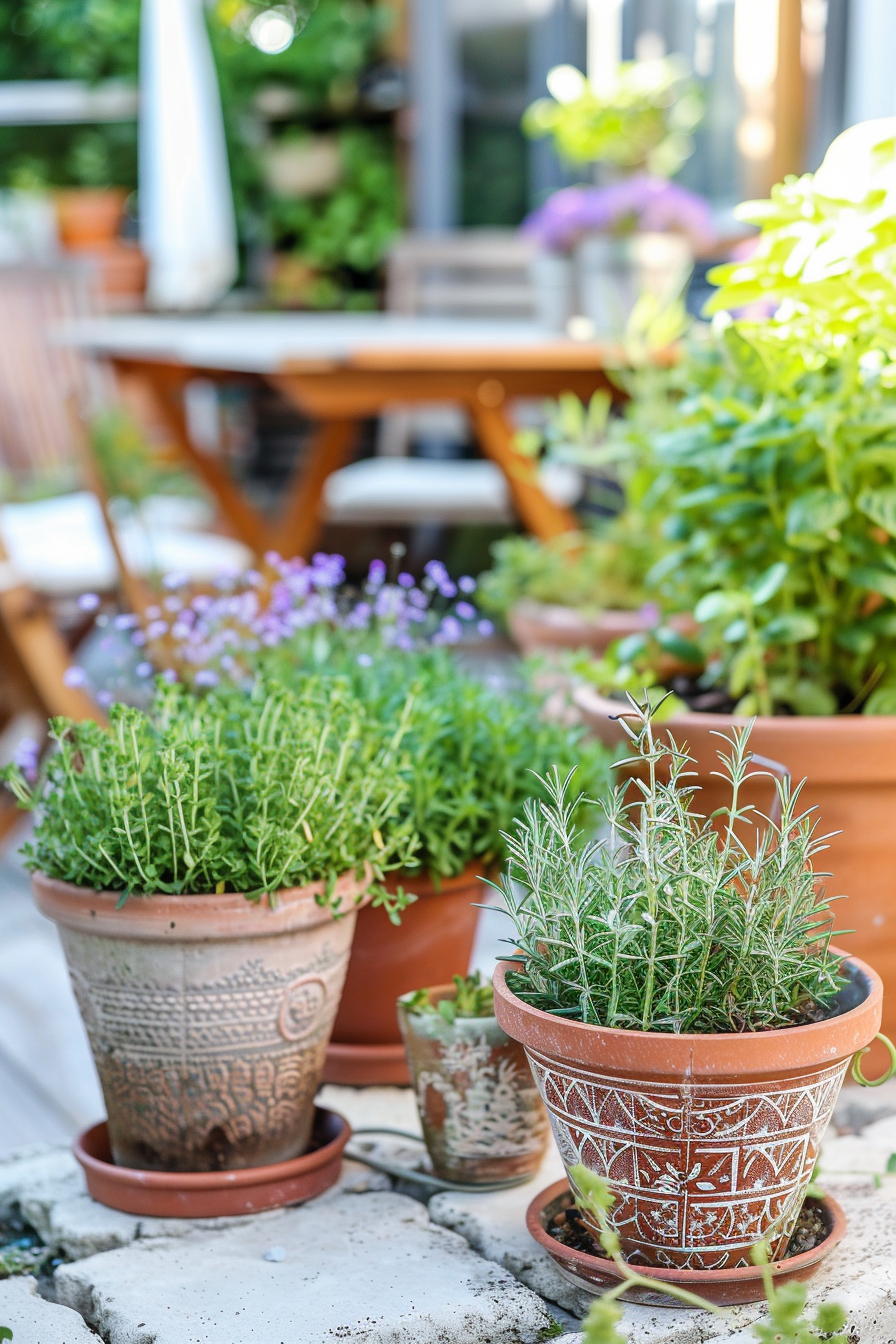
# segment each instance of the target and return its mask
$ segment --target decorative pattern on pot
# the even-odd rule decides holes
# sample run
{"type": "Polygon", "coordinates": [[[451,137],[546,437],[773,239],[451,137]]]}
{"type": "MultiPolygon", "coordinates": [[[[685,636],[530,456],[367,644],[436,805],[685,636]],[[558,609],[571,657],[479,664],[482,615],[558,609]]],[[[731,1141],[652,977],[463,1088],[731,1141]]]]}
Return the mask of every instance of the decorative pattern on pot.
{"type": "Polygon", "coordinates": [[[39,906],[58,921],[76,998],[84,1019],[107,1106],[110,1141],[116,1164],[145,1170],[200,1171],[237,1169],[288,1161],[307,1151],[316,1093],[345,975],[355,923],[354,897],[364,884],[348,880],[341,918],[316,904],[314,890],[281,893],[274,910],[233,895],[133,898],[116,911],[112,895],[87,892],[34,875],[39,906]]]}
{"type": "Polygon", "coordinates": [[[848,1061],[798,1077],[750,1086],[688,1081],[676,1086],[641,1082],[608,1072],[569,1068],[534,1051],[527,1052],[567,1171],[580,1162],[607,1179],[617,1199],[611,1212],[627,1258],[634,1263],[690,1269],[720,1269],[749,1263],[749,1249],[757,1240],[768,1239],[774,1259],[782,1254],[799,1214],[823,1134],[841,1087],[848,1061]]]}
{"type": "Polygon", "coordinates": [[[436,1175],[446,1180],[468,1183],[489,1183],[536,1172],[539,1168],[549,1135],[548,1121],[523,1048],[504,1033],[494,1017],[457,1018],[451,1024],[436,1014],[409,1013],[399,1001],[399,1014],[425,1140],[436,1175]]]}

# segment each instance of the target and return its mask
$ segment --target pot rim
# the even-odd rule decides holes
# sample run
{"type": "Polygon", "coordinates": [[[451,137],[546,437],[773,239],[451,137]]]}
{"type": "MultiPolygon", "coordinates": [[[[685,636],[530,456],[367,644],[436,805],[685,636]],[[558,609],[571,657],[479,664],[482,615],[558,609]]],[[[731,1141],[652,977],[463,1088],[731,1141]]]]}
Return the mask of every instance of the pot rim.
{"type": "MultiPolygon", "coordinates": [[[[452,999],[456,997],[456,986],[452,982],[436,985],[423,987],[430,996],[430,1003],[436,1003],[445,999],[452,999]]],[[[412,1014],[408,1012],[407,1000],[419,991],[411,990],[399,996],[396,1002],[396,1008],[401,1018],[408,1021],[421,1017],[430,1017],[425,1014],[412,1014]]],[[[440,1019],[446,1026],[451,1025],[481,1023],[489,1024],[497,1022],[495,1011],[487,1015],[467,1016],[456,1018],[454,1023],[449,1024],[440,1019]]],[[[431,1016],[438,1018],[438,1013],[431,1016]]]]}
{"type": "Polygon", "coordinates": [[[525,1003],[506,984],[508,962],[499,962],[493,977],[496,1015],[503,1030],[529,1050],[569,1069],[606,1069],[630,1079],[645,1078],[669,1085],[680,1085],[682,1079],[731,1079],[739,1082],[796,1075],[846,1061],[873,1041],[880,1028],[883,984],[876,972],[864,962],[833,947],[844,965],[851,965],[867,988],[863,1001],[843,1013],[819,1022],[767,1031],[733,1033],[676,1033],[646,1032],[587,1024],[550,1014],[525,1003]]]}
{"type": "Polygon", "coordinates": [[[120,893],[94,890],[50,877],[39,869],[30,875],[36,903],[41,913],[63,927],[84,934],[138,941],[204,942],[266,937],[313,927],[355,911],[372,900],[370,889],[374,874],[369,863],[365,864],[360,877],[352,870],[341,875],[334,884],[334,905],[321,905],[316,897],[324,895],[327,883],[322,880],[299,887],[279,890],[273,905],[270,896],[254,904],[241,893],[155,894],[130,897],[123,907],[117,909],[120,893]]]}
{"type": "MultiPolygon", "coordinates": [[[[758,726],[771,727],[793,736],[803,736],[810,739],[817,736],[819,725],[824,725],[825,730],[843,733],[857,725],[862,733],[879,736],[882,728],[896,726],[896,715],[880,715],[844,714],[809,716],[789,715],[763,715],[749,716],[689,710],[675,713],[656,726],[665,728],[677,726],[704,728],[709,731],[724,731],[732,726],[741,727],[753,722],[758,726]]],[[[577,707],[594,716],[603,715],[611,720],[626,710],[626,702],[614,700],[588,685],[580,684],[573,689],[572,695],[577,707]]]]}
{"type": "Polygon", "coordinates": [[[430,871],[422,867],[417,870],[400,869],[387,874],[384,884],[388,891],[395,892],[399,886],[413,892],[420,900],[431,896],[452,895],[460,895],[467,889],[478,890],[479,885],[487,882],[487,874],[494,871],[495,865],[484,863],[480,858],[473,858],[464,867],[461,873],[451,876],[440,877],[438,888],[433,880],[430,871]]]}

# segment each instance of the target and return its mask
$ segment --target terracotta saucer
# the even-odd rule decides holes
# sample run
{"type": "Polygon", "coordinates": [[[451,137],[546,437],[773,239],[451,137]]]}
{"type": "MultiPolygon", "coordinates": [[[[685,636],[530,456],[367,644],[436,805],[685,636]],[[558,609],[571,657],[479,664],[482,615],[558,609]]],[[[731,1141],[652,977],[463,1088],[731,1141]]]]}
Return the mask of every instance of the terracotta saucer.
{"type": "Polygon", "coordinates": [[[331,1042],[328,1047],[322,1078],[325,1083],[353,1086],[398,1086],[411,1084],[403,1043],[372,1045],[331,1042]]]}
{"type": "Polygon", "coordinates": [[[199,1218],[244,1215],[308,1200],[330,1188],[339,1179],[344,1148],[352,1133],[348,1122],[337,1113],[317,1106],[310,1150],[299,1158],[275,1164],[228,1171],[177,1173],[149,1171],[116,1166],[113,1162],[105,1120],[84,1131],[74,1142],[74,1153],[85,1172],[88,1191],[96,1201],[126,1213],[150,1217],[199,1218]]]}
{"type": "MultiPolygon", "coordinates": [[[[565,1278],[582,1288],[597,1295],[619,1282],[620,1274],[612,1261],[564,1246],[547,1232],[547,1228],[555,1215],[573,1203],[568,1183],[562,1179],[542,1191],[533,1199],[527,1211],[527,1227],[531,1235],[550,1255],[565,1278]]],[[[662,1282],[675,1284],[722,1306],[762,1301],[765,1297],[759,1268],[752,1266],[722,1270],[702,1270],[665,1269],[637,1266],[638,1273],[657,1281],[657,1292],[635,1287],[625,1294],[626,1300],[654,1306],[680,1308],[684,1305],[662,1292],[662,1282]]],[[[840,1243],[846,1231],[846,1219],[840,1206],[829,1195],[817,1203],[830,1228],[824,1240],[812,1249],[772,1265],[772,1271],[777,1284],[793,1280],[806,1280],[815,1274],[826,1256],[840,1243]]]]}

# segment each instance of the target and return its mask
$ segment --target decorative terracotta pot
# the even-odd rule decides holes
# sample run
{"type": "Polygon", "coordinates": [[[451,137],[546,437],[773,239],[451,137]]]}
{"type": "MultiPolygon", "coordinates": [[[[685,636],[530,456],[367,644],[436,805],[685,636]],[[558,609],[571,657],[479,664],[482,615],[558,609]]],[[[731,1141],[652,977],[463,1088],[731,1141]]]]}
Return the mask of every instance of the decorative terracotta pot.
{"type": "Polygon", "coordinates": [[[474,903],[484,900],[479,863],[473,862],[459,876],[443,879],[438,890],[427,874],[391,874],[385,886],[394,891],[401,887],[419,899],[402,913],[400,925],[393,925],[382,907],[361,910],[324,1074],[325,1081],[360,1086],[376,1083],[405,1084],[410,1082],[395,1005],[398,998],[421,984],[440,984],[468,971],[479,913],[474,903]]]}
{"type": "Polygon", "coordinates": [[[99,189],[77,188],[55,191],[54,197],[60,241],[67,250],[79,251],[101,248],[115,241],[120,229],[128,192],[125,188],[112,187],[99,189]]]}
{"type": "MultiPolygon", "coordinates": [[[[534,1173],[539,1169],[549,1133],[548,1120],[522,1046],[507,1036],[493,1016],[458,1018],[451,1024],[437,1013],[409,1012],[406,995],[398,1001],[398,1015],[425,1139],[435,1174],[446,1181],[486,1184],[534,1173]]],[[[428,990],[431,1004],[456,997],[454,985],[442,985],[428,990]]]]}
{"type": "MultiPolygon", "coordinates": [[[[834,833],[820,863],[833,874],[826,885],[830,895],[848,894],[848,905],[835,905],[834,912],[851,932],[837,933],[837,940],[849,954],[872,960],[886,988],[882,1031],[896,1037],[896,758],[896,716],[848,716],[826,717],[757,717],[749,740],[754,753],[785,765],[794,781],[808,780],[800,798],[803,808],[818,807],[820,833],[834,833]]],[[[717,714],[688,713],[675,716],[662,725],[696,758],[697,808],[707,814],[731,801],[723,781],[711,775],[719,768],[718,753],[725,745],[712,733],[727,732],[747,721],[717,714]]],[[[606,743],[616,746],[624,736],[618,723],[610,718],[625,708],[587,688],[578,688],[573,696],[580,713],[606,743]]],[[[744,794],[746,800],[768,811],[770,786],[757,781],[744,794]]]]}
{"type": "Polygon", "coordinates": [[[872,1041],[880,1026],[882,984],[872,968],[850,957],[842,966],[850,982],[840,995],[840,1014],[810,1025],[760,1032],[702,1035],[643,1032],[586,1025],[540,1011],[519,999],[506,985],[507,965],[499,965],[494,978],[496,1017],[506,1032],[525,1046],[567,1173],[579,1163],[606,1178],[616,1197],[611,1214],[626,1257],[634,1263],[689,1269],[729,1269],[749,1264],[749,1247],[762,1238],[770,1243],[772,1259],[780,1259],[798,1217],[824,1132],[852,1056],[872,1041]]]}
{"type": "Polygon", "coordinates": [[[342,917],[317,902],[323,883],[277,892],[276,903],[250,903],[240,894],[131,897],[120,910],[116,893],[91,891],[35,873],[32,878],[38,908],[59,925],[74,991],[86,1027],[106,1102],[112,1155],[119,1166],[158,1171],[230,1170],[286,1162],[306,1152],[323,1061],[344,978],[355,922],[355,909],[369,882],[347,874],[337,882],[334,897],[342,917]]]}

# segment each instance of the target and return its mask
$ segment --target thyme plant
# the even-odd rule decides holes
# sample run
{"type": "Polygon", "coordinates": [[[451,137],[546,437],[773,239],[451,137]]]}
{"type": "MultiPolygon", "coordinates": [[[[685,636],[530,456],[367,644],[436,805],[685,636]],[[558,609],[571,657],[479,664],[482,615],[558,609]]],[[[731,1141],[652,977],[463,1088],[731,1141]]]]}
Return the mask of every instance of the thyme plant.
{"type": "Polygon", "coordinates": [[[25,848],[28,866],[80,886],[122,892],[122,902],[133,893],[243,892],[251,901],[281,889],[324,880],[327,900],[339,875],[369,865],[376,877],[408,860],[415,844],[411,823],[394,821],[407,790],[403,744],[407,715],[385,729],[370,718],[344,681],[309,678],[297,691],[259,681],[248,695],[231,689],[197,697],[182,687],[160,684],[148,712],[120,704],[111,707],[109,727],[55,718],[50,731],[57,748],[33,784],[17,764],[3,773],[22,806],[38,812],[33,840],[25,848]]]}
{"type": "Polygon", "coordinates": [[[504,905],[514,924],[515,968],[507,979],[516,995],[542,1010],[596,1025],[656,1032],[701,1033],[756,1031],[795,1025],[822,1017],[841,985],[838,957],[830,951],[831,919],[812,862],[825,845],[811,813],[798,812],[800,788],[776,780],[780,820],[765,817],[741,801],[749,764],[749,729],[722,736],[730,748],[719,752],[723,775],[731,782],[731,802],[714,821],[696,811],[687,751],[654,735],[651,709],[629,697],[631,724],[620,719],[635,753],[624,765],[638,770],[635,779],[616,788],[608,804],[591,804],[604,817],[609,831],[598,840],[586,841],[573,816],[582,799],[571,792],[572,773],[564,778],[555,768],[543,782],[548,799],[529,802],[508,841],[510,860],[502,885],[504,905]]]}
{"type": "Polygon", "coordinates": [[[450,1025],[458,1018],[494,1017],[494,995],[491,981],[482,982],[480,972],[476,971],[467,976],[454,975],[455,996],[450,999],[443,999],[436,1003],[432,1002],[429,989],[423,988],[403,997],[402,1001],[409,1013],[424,1015],[439,1015],[450,1025]]]}

